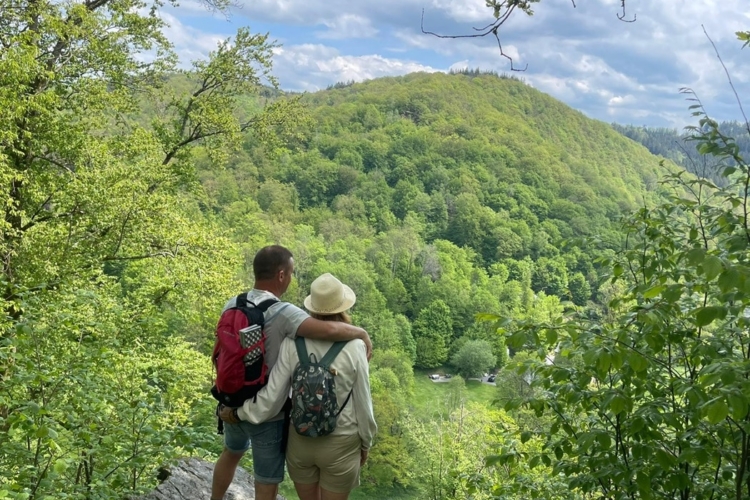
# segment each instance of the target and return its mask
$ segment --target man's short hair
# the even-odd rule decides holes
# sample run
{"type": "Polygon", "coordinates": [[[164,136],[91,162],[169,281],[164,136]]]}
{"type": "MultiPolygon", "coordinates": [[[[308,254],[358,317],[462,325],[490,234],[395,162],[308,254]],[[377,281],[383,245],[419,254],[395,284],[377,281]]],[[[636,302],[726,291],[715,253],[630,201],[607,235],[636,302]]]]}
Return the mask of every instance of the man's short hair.
{"type": "Polygon", "coordinates": [[[279,245],[271,245],[260,249],[256,254],[253,261],[253,269],[255,280],[262,280],[273,279],[280,270],[288,269],[293,257],[291,251],[284,247],[279,245]]]}

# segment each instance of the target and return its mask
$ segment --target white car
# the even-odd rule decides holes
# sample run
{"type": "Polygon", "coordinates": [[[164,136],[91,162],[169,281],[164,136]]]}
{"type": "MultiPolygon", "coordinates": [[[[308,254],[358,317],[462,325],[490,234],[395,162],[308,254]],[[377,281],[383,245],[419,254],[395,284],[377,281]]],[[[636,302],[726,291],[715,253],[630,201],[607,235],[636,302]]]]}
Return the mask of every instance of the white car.
{"type": "Polygon", "coordinates": [[[438,380],[440,379],[440,375],[438,374],[431,374],[433,375],[429,375],[429,378],[433,380],[438,380]]]}

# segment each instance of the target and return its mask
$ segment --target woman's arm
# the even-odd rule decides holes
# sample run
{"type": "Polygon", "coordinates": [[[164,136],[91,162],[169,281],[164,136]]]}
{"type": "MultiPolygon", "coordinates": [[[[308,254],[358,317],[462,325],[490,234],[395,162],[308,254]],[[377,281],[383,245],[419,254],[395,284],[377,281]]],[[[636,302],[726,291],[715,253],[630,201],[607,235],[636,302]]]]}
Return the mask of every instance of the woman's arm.
{"type": "Polygon", "coordinates": [[[369,379],[369,365],[367,360],[366,347],[362,344],[357,342],[358,348],[355,355],[356,376],[353,387],[353,401],[354,407],[362,449],[367,450],[371,447],[377,430],[377,425],[375,421],[372,402],[369,379]]]}
{"type": "Polygon", "coordinates": [[[293,339],[285,338],[282,342],[277,362],[270,372],[269,380],[266,386],[261,389],[255,398],[255,402],[251,399],[246,400],[241,408],[236,409],[240,419],[256,424],[262,423],[275,416],[280,412],[289,394],[291,383],[291,378],[294,368],[293,356],[296,351],[293,339]]]}

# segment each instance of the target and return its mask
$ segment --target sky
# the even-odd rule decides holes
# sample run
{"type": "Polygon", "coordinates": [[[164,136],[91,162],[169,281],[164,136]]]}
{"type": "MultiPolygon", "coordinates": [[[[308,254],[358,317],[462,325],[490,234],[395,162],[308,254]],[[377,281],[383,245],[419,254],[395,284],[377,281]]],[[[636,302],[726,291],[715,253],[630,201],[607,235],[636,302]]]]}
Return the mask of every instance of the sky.
{"type": "MultiPolygon", "coordinates": [[[[696,92],[712,118],[719,120],[741,120],[742,114],[721,64],[704,30],[715,43],[740,97],[750,113],[750,47],[743,49],[734,32],[750,29],[750,0],[626,0],[627,19],[637,18],[632,24],[618,19],[622,0],[574,0],[542,0],[534,5],[533,17],[518,11],[499,30],[505,53],[513,57],[515,67],[528,69],[513,75],[593,118],[616,123],[680,128],[695,122],[687,108],[691,104],[679,90],[687,86],[696,92]]],[[[220,40],[230,37],[241,27],[249,27],[253,33],[267,33],[280,45],[275,49],[274,72],[283,90],[315,92],[337,82],[358,81],[419,71],[434,72],[468,67],[510,74],[510,62],[501,56],[494,38],[440,39],[420,32],[420,20],[424,9],[424,29],[447,35],[472,33],[474,27],[486,25],[494,20],[484,0],[240,0],[225,14],[210,12],[196,0],[186,0],[163,14],[170,26],[166,32],[185,67],[192,60],[205,58],[220,40]]]]}

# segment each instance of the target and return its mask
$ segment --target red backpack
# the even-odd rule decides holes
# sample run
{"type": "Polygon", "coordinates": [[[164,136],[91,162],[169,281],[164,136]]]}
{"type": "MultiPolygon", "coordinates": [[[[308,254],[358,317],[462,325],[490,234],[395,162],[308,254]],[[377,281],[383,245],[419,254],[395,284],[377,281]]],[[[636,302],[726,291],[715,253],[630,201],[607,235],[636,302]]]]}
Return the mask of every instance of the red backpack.
{"type": "Polygon", "coordinates": [[[267,383],[269,369],[265,361],[266,343],[264,312],[279,300],[269,299],[257,304],[247,300],[248,294],[244,293],[237,296],[235,306],[227,309],[223,312],[216,328],[216,340],[212,358],[217,372],[215,383],[211,390],[212,395],[221,404],[232,407],[241,407],[245,400],[254,398],[262,387],[267,383]]]}

